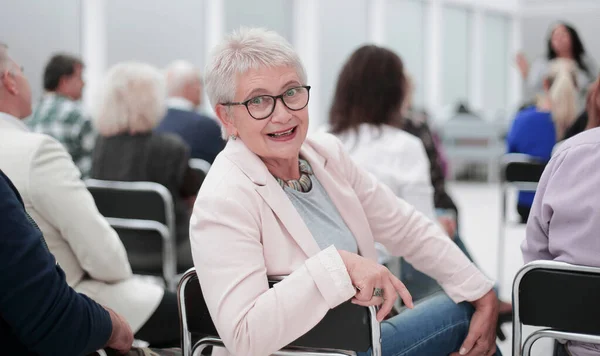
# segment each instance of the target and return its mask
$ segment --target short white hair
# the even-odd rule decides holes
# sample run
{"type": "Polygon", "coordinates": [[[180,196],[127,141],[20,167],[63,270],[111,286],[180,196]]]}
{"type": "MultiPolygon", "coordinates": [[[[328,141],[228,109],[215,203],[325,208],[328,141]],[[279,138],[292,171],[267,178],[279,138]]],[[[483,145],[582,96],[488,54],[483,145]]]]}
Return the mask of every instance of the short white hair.
{"type": "Polygon", "coordinates": [[[166,67],[165,71],[167,90],[168,95],[172,95],[183,88],[187,84],[195,80],[201,81],[201,77],[200,70],[191,63],[183,60],[177,60],[172,62],[166,67]]]}
{"type": "Polygon", "coordinates": [[[104,136],[111,136],[123,133],[141,133],[150,131],[156,127],[164,117],[166,109],[166,89],[164,77],[160,70],[148,64],[136,62],[123,62],[113,66],[107,73],[104,84],[99,93],[99,99],[95,110],[94,123],[99,133],[104,136]]]}
{"type": "Polygon", "coordinates": [[[11,59],[8,52],[8,46],[5,44],[0,42],[0,71],[5,71],[3,70],[11,69],[11,59]]]}
{"type": "Polygon", "coordinates": [[[243,74],[249,70],[264,67],[294,66],[302,85],[306,85],[306,73],[303,65],[297,53],[288,41],[276,32],[260,28],[247,28],[243,27],[225,37],[225,39],[211,51],[210,58],[205,70],[205,88],[212,107],[220,103],[233,101],[237,87],[236,79],[238,75],[243,74]]]}

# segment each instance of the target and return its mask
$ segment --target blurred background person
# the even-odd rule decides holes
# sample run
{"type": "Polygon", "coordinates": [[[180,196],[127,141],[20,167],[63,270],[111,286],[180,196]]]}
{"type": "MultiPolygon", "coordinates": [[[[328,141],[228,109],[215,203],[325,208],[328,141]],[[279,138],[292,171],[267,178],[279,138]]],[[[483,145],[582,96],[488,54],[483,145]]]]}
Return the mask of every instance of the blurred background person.
{"type": "Polygon", "coordinates": [[[199,69],[188,62],[179,60],[171,63],[166,69],[167,103],[168,110],[165,117],[154,131],[177,134],[190,148],[191,158],[202,159],[212,164],[216,156],[224,147],[225,143],[221,137],[220,127],[217,121],[197,112],[201,104],[202,94],[202,80],[199,69]]]}
{"type": "Polygon", "coordinates": [[[547,49],[545,57],[537,59],[530,65],[524,55],[521,53],[517,55],[517,63],[520,73],[526,84],[527,94],[531,97],[545,92],[544,79],[548,77],[552,61],[556,59],[567,59],[572,60],[576,63],[575,78],[575,85],[578,89],[579,93],[578,98],[578,108],[583,109],[588,86],[594,81],[598,72],[598,67],[596,62],[592,57],[588,55],[577,31],[570,25],[563,22],[560,22],[553,26],[547,40],[547,49]]]}
{"type": "Polygon", "coordinates": [[[50,59],[45,68],[43,82],[45,92],[42,98],[34,110],[32,117],[28,120],[27,124],[34,132],[47,134],[53,137],[64,145],[84,178],[88,176],[91,166],[91,157],[95,142],[96,134],[93,129],[90,119],[84,112],[83,108],[79,102],[81,98],[84,85],[83,76],[84,65],[81,59],[75,56],[67,54],[56,54],[50,59]]]}
{"type": "MultiPolygon", "coordinates": [[[[147,181],[159,183],[167,188],[171,193],[175,207],[178,271],[184,271],[193,266],[188,235],[190,212],[190,205],[198,191],[201,182],[189,166],[189,147],[177,135],[155,132],[153,131],[163,118],[165,113],[166,88],[163,74],[153,66],[137,62],[125,62],[114,65],[108,72],[100,93],[94,117],[94,123],[100,135],[94,151],[91,177],[96,179],[120,181],[147,181]]],[[[136,265],[151,263],[150,269],[161,265],[162,255],[145,255],[141,261],[131,262],[136,265]]]]}
{"type": "MultiPolygon", "coordinates": [[[[550,63],[548,73],[544,81],[544,94],[539,96],[536,106],[528,107],[518,112],[507,135],[507,153],[522,153],[544,162],[549,161],[555,144],[562,140],[567,129],[575,121],[577,113],[576,105],[577,95],[576,86],[574,81],[575,63],[568,59],[555,59],[550,63]]],[[[523,223],[527,221],[535,193],[531,192],[519,192],[517,204],[517,210],[523,223]]]]}
{"type": "MultiPolygon", "coordinates": [[[[412,87],[405,74],[404,66],[400,58],[392,51],[375,45],[365,45],[356,50],[345,63],[339,76],[331,109],[329,122],[331,132],[338,136],[354,161],[389,187],[396,196],[403,199],[433,221],[438,221],[448,235],[465,254],[472,260],[471,256],[457,234],[455,221],[446,221],[447,215],[439,219],[434,208],[433,189],[430,174],[430,162],[420,139],[402,130],[403,124],[408,114],[407,106],[410,102],[412,87]]],[[[434,279],[417,270],[409,263],[403,260],[400,277],[416,301],[443,290],[434,279]]],[[[499,309],[503,321],[510,320],[512,309],[510,303],[501,302],[499,309]]]]}
{"type": "MultiPolygon", "coordinates": [[[[3,99],[0,103],[0,122],[0,167],[12,180],[20,195],[27,212],[35,221],[44,235],[49,249],[64,271],[67,283],[79,293],[83,293],[97,302],[113,309],[125,318],[138,338],[157,346],[173,346],[179,343],[177,299],[175,293],[165,292],[164,288],[151,281],[133,276],[126,251],[118,235],[98,211],[92,197],[81,180],[79,171],[64,147],[50,136],[32,132],[18,119],[28,115],[22,114],[31,110],[30,94],[23,82],[18,94],[12,94],[4,86],[0,87],[0,95],[3,99]]],[[[0,52],[0,62],[3,57],[8,58],[6,52],[0,52]]],[[[17,66],[13,64],[12,69],[16,75],[17,66]]]]}

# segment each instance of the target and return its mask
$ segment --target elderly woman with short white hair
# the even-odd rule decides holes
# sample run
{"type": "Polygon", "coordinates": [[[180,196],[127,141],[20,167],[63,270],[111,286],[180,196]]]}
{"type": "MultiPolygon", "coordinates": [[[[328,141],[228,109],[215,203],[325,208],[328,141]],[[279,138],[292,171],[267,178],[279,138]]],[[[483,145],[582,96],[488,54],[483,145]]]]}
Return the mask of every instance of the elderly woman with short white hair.
{"type": "MultiPolygon", "coordinates": [[[[170,191],[175,204],[175,212],[177,243],[177,257],[178,271],[182,272],[193,265],[189,243],[189,226],[190,208],[186,200],[193,199],[199,189],[200,181],[189,167],[189,148],[177,135],[152,132],[164,117],[166,106],[166,87],[163,74],[156,68],[148,64],[133,62],[125,62],[113,66],[108,72],[100,94],[94,117],[94,123],[101,137],[97,141],[93,156],[91,178],[120,181],[147,181],[159,183],[170,191]]],[[[153,269],[161,266],[162,257],[158,249],[157,254],[149,253],[140,256],[129,254],[132,265],[153,269]]]]}
{"type": "Polygon", "coordinates": [[[206,70],[206,89],[212,105],[223,126],[228,142],[215,161],[199,192],[192,215],[190,235],[195,266],[212,319],[229,353],[237,355],[269,355],[287,345],[315,326],[329,310],[348,300],[363,306],[380,305],[377,317],[381,324],[383,355],[491,355],[496,352],[495,339],[497,300],[490,281],[468,260],[439,227],[353,162],[335,137],[324,133],[307,139],[309,120],[308,109],[310,88],[303,65],[291,45],[276,33],[260,29],[243,29],[225,38],[213,51],[206,70]],[[416,267],[438,280],[446,292],[414,306],[404,285],[376,260],[375,242],[381,243],[394,255],[404,257],[416,267]],[[409,308],[384,322],[399,294],[409,308]],[[288,276],[269,289],[268,276],[288,276]]]}

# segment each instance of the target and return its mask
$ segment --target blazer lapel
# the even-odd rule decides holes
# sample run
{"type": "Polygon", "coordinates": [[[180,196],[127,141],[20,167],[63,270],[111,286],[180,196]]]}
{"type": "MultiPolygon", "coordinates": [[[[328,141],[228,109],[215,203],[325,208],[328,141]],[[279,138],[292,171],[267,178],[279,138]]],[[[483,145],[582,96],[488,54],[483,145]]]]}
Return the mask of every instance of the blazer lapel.
{"type": "Polygon", "coordinates": [[[227,145],[225,153],[231,161],[239,167],[255,184],[255,188],[305,254],[310,257],[320,252],[320,248],[301,217],[281,187],[270,173],[260,158],[249,150],[240,140],[230,140],[227,145]]]}
{"type": "Polygon", "coordinates": [[[358,246],[359,254],[364,257],[377,259],[377,254],[373,242],[373,237],[367,220],[361,204],[352,188],[344,177],[332,167],[328,167],[328,161],[321,155],[315,151],[309,148],[304,148],[301,153],[304,158],[308,160],[315,175],[327,193],[332,202],[335,206],[349,229],[355,238],[358,246]]]}

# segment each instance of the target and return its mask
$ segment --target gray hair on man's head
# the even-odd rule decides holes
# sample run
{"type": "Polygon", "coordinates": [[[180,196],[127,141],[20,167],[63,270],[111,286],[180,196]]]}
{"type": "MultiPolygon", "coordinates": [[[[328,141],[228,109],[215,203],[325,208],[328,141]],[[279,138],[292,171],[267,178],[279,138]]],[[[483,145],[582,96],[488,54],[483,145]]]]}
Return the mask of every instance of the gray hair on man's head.
{"type": "Polygon", "coordinates": [[[177,60],[170,63],[165,70],[167,90],[169,95],[173,95],[182,89],[187,84],[195,80],[201,80],[201,75],[199,69],[189,62],[182,60],[177,60]]]}
{"type": "Polygon", "coordinates": [[[157,126],[163,118],[166,110],[166,89],[164,77],[160,70],[148,64],[136,62],[125,62],[114,65],[108,72],[105,81],[100,93],[94,116],[94,123],[99,133],[105,136],[111,136],[123,133],[131,134],[149,132],[157,126]]]}
{"type": "Polygon", "coordinates": [[[236,91],[236,77],[252,69],[263,67],[269,67],[290,66],[295,68],[302,84],[305,85],[307,80],[304,67],[297,53],[288,41],[276,32],[260,28],[242,28],[225,37],[223,41],[212,50],[205,72],[205,86],[212,108],[221,103],[233,101],[236,91]]]}

